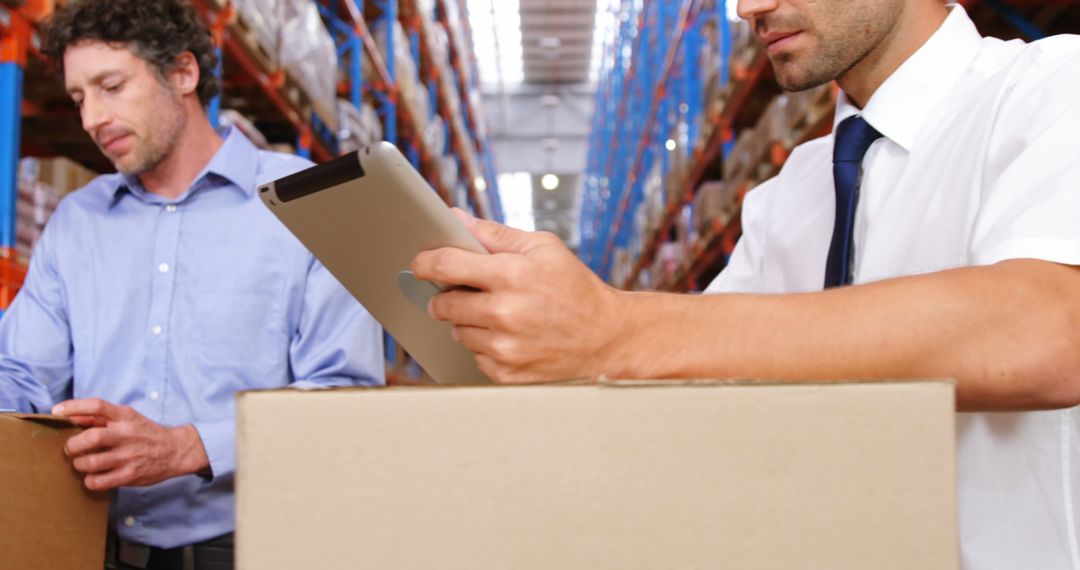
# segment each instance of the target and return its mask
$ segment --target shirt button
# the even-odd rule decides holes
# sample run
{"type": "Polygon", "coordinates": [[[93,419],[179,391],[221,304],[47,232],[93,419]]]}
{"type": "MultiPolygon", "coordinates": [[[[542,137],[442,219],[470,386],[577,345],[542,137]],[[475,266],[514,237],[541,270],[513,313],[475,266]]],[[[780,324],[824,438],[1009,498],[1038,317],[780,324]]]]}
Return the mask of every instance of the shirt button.
{"type": "Polygon", "coordinates": [[[173,204],[169,204],[165,208],[167,212],[172,213],[176,211],[177,207],[177,206],[173,204]]]}
{"type": "Polygon", "coordinates": [[[161,263],[158,267],[159,272],[164,274],[168,272],[170,268],[169,264],[165,263],[161,263]]]}
{"type": "Polygon", "coordinates": [[[155,401],[159,399],[160,395],[160,393],[156,390],[152,390],[149,395],[150,399],[155,401]]]}
{"type": "Polygon", "coordinates": [[[133,516],[129,516],[124,519],[123,524],[127,527],[132,527],[136,524],[136,520],[133,516]]]}
{"type": "Polygon", "coordinates": [[[152,329],[152,333],[156,336],[161,335],[164,329],[160,326],[154,326],[152,329]]]}

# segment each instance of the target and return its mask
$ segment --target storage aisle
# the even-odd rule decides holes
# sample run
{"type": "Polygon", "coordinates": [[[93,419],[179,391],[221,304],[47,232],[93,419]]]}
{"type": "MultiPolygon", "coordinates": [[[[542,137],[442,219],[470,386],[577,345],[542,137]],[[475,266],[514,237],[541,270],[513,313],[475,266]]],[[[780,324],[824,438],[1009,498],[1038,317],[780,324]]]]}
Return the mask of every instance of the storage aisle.
{"type": "MultiPolygon", "coordinates": [[[[734,2],[722,0],[687,0],[680,2],[645,0],[621,2],[617,7],[618,32],[606,42],[597,94],[581,218],[581,257],[598,275],[620,288],[685,292],[701,290],[721,271],[741,234],[740,219],[742,198],[757,185],[776,174],[795,145],[831,132],[836,88],[828,85],[798,93],[782,93],[774,80],[771,64],[746,23],[734,17],[734,2]]],[[[984,35],[1030,41],[1054,34],[1080,32],[1080,3],[1071,0],[1063,2],[966,0],[961,2],[984,35]]]]}

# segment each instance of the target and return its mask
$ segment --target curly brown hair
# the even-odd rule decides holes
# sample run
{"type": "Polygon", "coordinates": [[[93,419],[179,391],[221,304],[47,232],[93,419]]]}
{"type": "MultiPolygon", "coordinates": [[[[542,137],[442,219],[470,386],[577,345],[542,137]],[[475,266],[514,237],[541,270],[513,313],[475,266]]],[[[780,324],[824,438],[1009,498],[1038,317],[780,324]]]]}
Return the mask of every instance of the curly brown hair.
{"type": "Polygon", "coordinates": [[[193,7],[183,0],[75,0],[55,12],[45,26],[41,50],[62,72],[64,54],[68,46],[88,39],[126,46],[137,56],[149,63],[162,78],[175,66],[177,57],[190,51],[198,62],[200,77],[196,91],[204,107],[219,93],[219,81],[214,73],[217,63],[210,32],[193,7]]]}

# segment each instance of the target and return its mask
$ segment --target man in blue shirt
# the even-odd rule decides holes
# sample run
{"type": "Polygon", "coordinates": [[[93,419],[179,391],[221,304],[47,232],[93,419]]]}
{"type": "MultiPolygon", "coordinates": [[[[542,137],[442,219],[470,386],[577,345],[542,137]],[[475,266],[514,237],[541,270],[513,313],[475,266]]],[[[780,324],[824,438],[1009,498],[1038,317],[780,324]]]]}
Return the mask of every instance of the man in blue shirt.
{"type": "Polygon", "coordinates": [[[90,428],[71,439],[65,450],[91,490],[116,490],[111,518],[120,540],[118,567],[165,568],[177,563],[198,568],[231,568],[231,552],[226,548],[220,563],[199,559],[199,545],[231,533],[234,527],[234,394],[240,390],[297,386],[377,385],[384,382],[381,331],[376,322],[267,210],[255,194],[256,186],[309,166],[301,158],[259,151],[237,130],[214,132],[203,109],[217,91],[210,35],[191,7],[178,0],[86,0],[56,12],[46,32],[43,51],[61,64],[67,91],[80,110],[83,126],[119,173],[100,177],[63,200],[36,247],[24,287],[0,322],[0,408],[65,415],[90,428]]]}

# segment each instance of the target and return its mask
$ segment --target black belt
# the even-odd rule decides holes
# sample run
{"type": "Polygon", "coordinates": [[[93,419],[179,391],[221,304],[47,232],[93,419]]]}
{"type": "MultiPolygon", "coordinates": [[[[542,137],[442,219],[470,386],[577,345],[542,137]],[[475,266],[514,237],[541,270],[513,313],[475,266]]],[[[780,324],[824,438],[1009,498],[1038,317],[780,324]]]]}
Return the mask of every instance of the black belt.
{"type": "Polygon", "coordinates": [[[232,533],[217,538],[191,545],[167,549],[153,547],[120,539],[115,533],[110,532],[106,556],[106,570],[234,570],[234,538],[232,533]]]}

